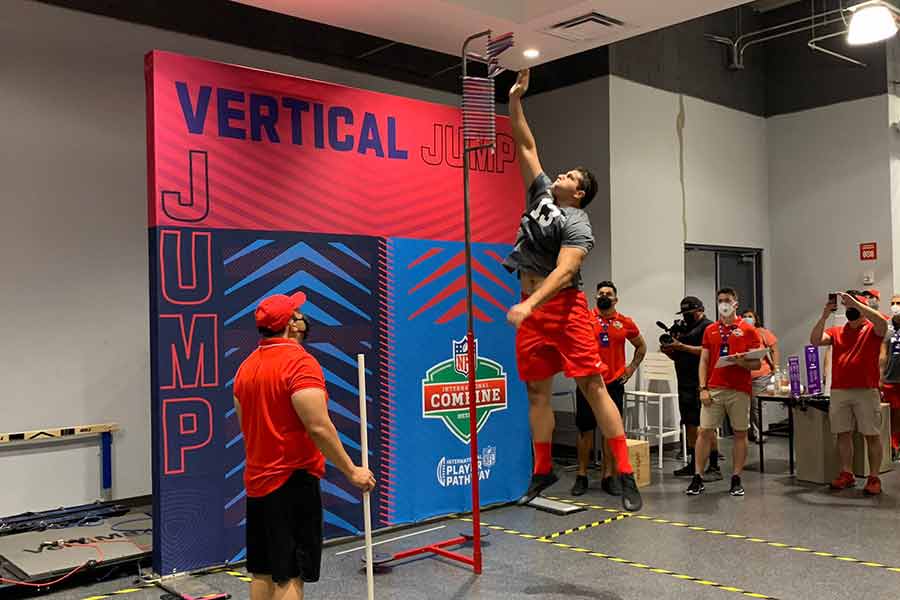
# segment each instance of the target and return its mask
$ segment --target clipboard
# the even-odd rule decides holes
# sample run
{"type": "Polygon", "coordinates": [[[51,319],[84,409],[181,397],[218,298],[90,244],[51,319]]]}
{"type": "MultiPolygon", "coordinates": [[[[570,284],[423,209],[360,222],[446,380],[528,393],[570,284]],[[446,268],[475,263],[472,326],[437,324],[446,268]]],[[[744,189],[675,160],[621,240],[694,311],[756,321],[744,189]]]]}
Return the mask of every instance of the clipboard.
{"type": "MultiPolygon", "coordinates": [[[[765,347],[743,353],[743,357],[750,360],[758,359],[762,359],[769,354],[769,348],[765,347]]],[[[735,358],[738,355],[729,355],[724,357],[720,357],[716,363],[715,368],[721,368],[736,365],[735,358]]]]}

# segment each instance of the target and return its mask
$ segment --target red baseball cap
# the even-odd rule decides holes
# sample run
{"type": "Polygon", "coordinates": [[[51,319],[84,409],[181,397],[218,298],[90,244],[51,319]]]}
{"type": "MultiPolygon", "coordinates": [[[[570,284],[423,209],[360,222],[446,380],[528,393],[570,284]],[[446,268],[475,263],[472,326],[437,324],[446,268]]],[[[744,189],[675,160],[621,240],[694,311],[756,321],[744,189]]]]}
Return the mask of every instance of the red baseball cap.
{"type": "Polygon", "coordinates": [[[274,332],[283,331],[287,326],[294,314],[306,301],[306,295],[302,291],[289,296],[282,294],[274,295],[263,299],[256,309],[255,314],[256,325],[274,332]]]}
{"type": "Polygon", "coordinates": [[[881,296],[879,290],[878,290],[874,288],[871,288],[863,291],[864,295],[866,293],[871,296],[876,298],[880,300],[881,296]]]}

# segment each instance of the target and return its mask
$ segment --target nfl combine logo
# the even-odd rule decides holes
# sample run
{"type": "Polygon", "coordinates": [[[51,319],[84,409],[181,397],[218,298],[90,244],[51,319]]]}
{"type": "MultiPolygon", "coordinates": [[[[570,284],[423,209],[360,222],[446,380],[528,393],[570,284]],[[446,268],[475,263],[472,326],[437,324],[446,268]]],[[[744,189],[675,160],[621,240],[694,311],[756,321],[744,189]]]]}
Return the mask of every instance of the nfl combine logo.
{"type": "MultiPolygon", "coordinates": [[[[453,353],[451,357],[434,365],[428,369],[422,381],[422,394],[423,418],[441,420],[450,432],[462,443],[469,444],[470,435],[468,378],[470,370],[467,353],[468,346],[465,338],[459,341],[451,340],[453,353]]],[[[507,377],[502,365],[494,360],[477,356],[477,340],[475,346],[476,358],[474,367],[476,378],[475,401],[476,409],[476,427],[480,432],[492,412],[507,410],[507,377]]],[[[497,460],[495,455],[491,454],[485,458],[489,461],[497,460]]]]}
{"type": "MultiPolygon", "coordinates": [[[[469,371],[468,342],[467,338],[458,341],[454,340],[453,342],[454,356],[454,363],[455,371],[465,377],[468,377],[469,371]]],[[[477,362],[477,341],[476,339],[475,350],[476,364],[477,362]]]]}

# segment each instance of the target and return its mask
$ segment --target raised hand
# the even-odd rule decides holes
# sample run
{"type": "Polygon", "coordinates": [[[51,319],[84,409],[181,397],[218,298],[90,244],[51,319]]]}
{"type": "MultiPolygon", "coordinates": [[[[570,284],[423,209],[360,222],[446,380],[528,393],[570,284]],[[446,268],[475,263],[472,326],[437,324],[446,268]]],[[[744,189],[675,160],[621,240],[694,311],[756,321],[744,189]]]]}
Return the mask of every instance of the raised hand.
{"type": "Polygon", "coordinates": [[[509,98],[521,98],[528,89],[530,80],[530,70],[526,68],[518,72],[516,83],[511,88],[509,92],[509,98]]]}

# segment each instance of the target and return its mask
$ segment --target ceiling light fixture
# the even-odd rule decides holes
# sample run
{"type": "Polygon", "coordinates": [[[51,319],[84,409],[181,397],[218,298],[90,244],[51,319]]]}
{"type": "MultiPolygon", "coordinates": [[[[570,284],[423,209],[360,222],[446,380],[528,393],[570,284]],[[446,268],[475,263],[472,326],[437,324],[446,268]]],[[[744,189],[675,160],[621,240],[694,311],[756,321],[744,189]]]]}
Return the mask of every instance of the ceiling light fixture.
{"type": "Polygon", "coordinates": [[[537,49],[531,48],[523,51],[524,58],[533,59],[537,58],[540,54],[540,53],[537,49]]]}
{"type": "Polygon", "coordinates": [[[860,45],[873,43],[890,38],[898,32],[898,26],[895,16],[897,9],[893,6],[881,0],[871,0],[849,8],[852,13],[847,39],[849,45],[860,45]]]}

